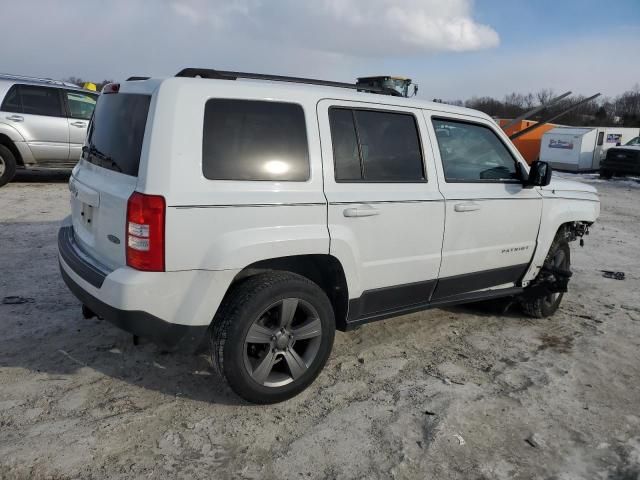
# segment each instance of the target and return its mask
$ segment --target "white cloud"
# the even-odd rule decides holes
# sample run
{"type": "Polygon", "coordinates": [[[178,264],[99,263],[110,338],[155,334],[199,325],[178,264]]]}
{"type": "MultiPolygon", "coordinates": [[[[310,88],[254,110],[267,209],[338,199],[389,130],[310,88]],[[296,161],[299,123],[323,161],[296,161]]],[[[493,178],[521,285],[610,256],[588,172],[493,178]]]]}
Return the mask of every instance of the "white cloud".
{"type": "Polygon", "coordinates": [[[433,58],[428,69],[416,64],[420,71],[412,71],[413,78],[419,83],[424,96],[429,98],[464,99],[473,96],[492,96],[500,98],[511,92],[534,92],[548,87],[559,93],[570,91],[587,96],[600,92],[604,96],[615,96],[633,87],[640,78],[640,64],[629,60],[633,57],[625,54],[631,45],[635,45],[640,37],[640,28],[619,28],[615,33],[593,34],[588,37],[576,37],[560,42],[540,40],[525,47],[503,51],[491,51],[477,56],[468,54],[446,58],[444,71],[440,66],[441,57],[433,58]],[[443,73],[434,76],[432,68],[439,68],[443,73]]]}
{"type": "Polygon", "coordinates": [[[171,5],[171,7],[176,14],[183,17],[196,24],[199,23],[202,19],[200,15],[196,9],[191,6],[187,4],[175,1],[171,5]]]}
{"type": "Polygon", "coordinates": [[[511,91],[533,91],[544,88],[588,94],[600,91],[607,95],[616,95],[633,86],[640,77],[640,64],[631,60],[630,45],[636,45],[640,34],[638,27],[608,31],[593,30],[588,36],[563,32],[552,39],[521,40],[495,48],[499,41],[497,32],[475,20],[472,0],[111,0],[97,12],[94,1],[72,2],[65,0],[6,1],[2,11],[4,37],[21,40],[0,43],[1,69],[6,72],[59,78],[74,75],[97,81],[108,78],[117,80],[133,75],[169,76],[186,67],[200,67],[312,77],[350,82],[359,76],[382,74],[407,75],[420,84],[420,96],[424,98],[467,98],[473,95],[492,95],[500,97],[511,91]],[[24,19],[31,21],[29,35],[24,32],[24,19]]]}
{"type": "Polygon", "coordinates": [[[390,0],[317,0],[308,2],[295,0],[237,0],[229,1],[181,0],[172,4],[174,11],[180,16],[195,24],[207,18],[214,28],[232,33],[239,32],[246,36],[283,42],[295,41],[299,44],[315,50],[332,51],[348,54],[374,56],[443,51],[467,51],[494,47],[499,44],[499,36],[491,27],[477,23],[472,17],[471,0],[405,0],[401,2],[390,0]]]}

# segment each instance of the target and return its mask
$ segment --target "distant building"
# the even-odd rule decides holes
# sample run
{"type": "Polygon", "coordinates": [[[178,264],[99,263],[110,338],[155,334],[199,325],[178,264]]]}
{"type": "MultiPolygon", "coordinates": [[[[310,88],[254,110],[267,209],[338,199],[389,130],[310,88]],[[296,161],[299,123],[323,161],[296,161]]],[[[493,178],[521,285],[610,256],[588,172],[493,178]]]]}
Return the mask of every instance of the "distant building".
{"type": "MultiPolygon", "coordinates": [[[[529,164],[539,159],[540,155],[541,143],[542,136],[548,131],[559,125],[549,123],[541,126],[515,139],[513,143],[527,162],[529,164]]],[[[529,120],[522,120],[504,131],[507,135],[511,135],[515,133],[531,126],[539,122],[529,120]]],[[[497,119],[498,124],[502,127],[510,122],[510,119],[497,119]]]]}

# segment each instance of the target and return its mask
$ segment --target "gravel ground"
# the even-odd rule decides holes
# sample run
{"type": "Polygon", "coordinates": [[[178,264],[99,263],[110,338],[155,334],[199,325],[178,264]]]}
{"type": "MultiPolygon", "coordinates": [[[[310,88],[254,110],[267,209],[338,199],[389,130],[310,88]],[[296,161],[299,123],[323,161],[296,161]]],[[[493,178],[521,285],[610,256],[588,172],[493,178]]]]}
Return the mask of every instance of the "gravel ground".
{"type": "Polygon", "coordinates": [[[470,479],[640,479],[640,276],[640,183],[629,181],[600,182],[594,175],[580,177],[600,188],[602,213],[583,249],[572,243],[573,280],[559,312],[552,319],[530,320],[515,311],[500,316],[470,307],[427,311],[369,325],[351,333],[338,333],[330,362],[313,386],[291,401],[273,406],[254,406],[241,402],[214,373],[207,357],[164,354],[152,344],[133,346],[131,337],[107,323],[82,318],[78,301],[67,291],[57,271],[56,228],[69,209],[65,177],[24,176],[0,190],[0,478],[167,478],[470,479]],[[602,278],[602,269],[625,271],[625,281],[602,278]],[[6,304],[9,296],[19,296],[26,303],[6,304]]]}

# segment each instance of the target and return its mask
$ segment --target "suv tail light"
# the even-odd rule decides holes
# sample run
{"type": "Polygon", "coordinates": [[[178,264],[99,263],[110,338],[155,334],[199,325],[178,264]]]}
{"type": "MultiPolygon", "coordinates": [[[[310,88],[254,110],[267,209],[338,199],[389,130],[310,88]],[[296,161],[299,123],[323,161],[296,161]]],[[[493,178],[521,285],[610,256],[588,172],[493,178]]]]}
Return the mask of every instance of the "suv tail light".
{"type": "Polygon", "coordinates": [[[165,271],[165,200],[163,196],[151,195],[134,192],[130,197],[127,204],[126,257],[127,265],[138,270],[147,271],[165,271]]]}
{"type": "Polygon", "coordinates": [[[107,83],[103,88],[102,93],[105,94],[109,94],[118,93],[120,89],[120,84],[118,83],[107,83]]]}

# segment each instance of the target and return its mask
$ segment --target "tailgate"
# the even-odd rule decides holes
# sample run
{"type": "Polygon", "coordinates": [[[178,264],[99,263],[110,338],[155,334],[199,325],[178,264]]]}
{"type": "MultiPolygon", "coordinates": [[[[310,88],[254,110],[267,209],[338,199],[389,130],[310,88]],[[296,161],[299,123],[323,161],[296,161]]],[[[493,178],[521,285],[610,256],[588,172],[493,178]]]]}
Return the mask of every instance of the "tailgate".
{"type": "Polygon", "coordinates": [[[102,93],[98,100],[80,161],[74,170],[69,183],[74,236],[79,246],[88,254],[106,266],[114,269],[126,264],[126,237],[125,232],[128,199],[136,188],[151,95],[134,93],[119,93],[116,88],[113,93],[102,93]]]}
{"type": "Polygon", "coordinates": [[[81,163],[70,178],[69,187],[71,194],[71,205],[74,236],[79,246],[87,253],[105,265],[113,269],[126,264],[125,249],[125,232],[127,203],[137,184],[137,178],[117,173],[92,165],[85,165],[81,163]]]}

